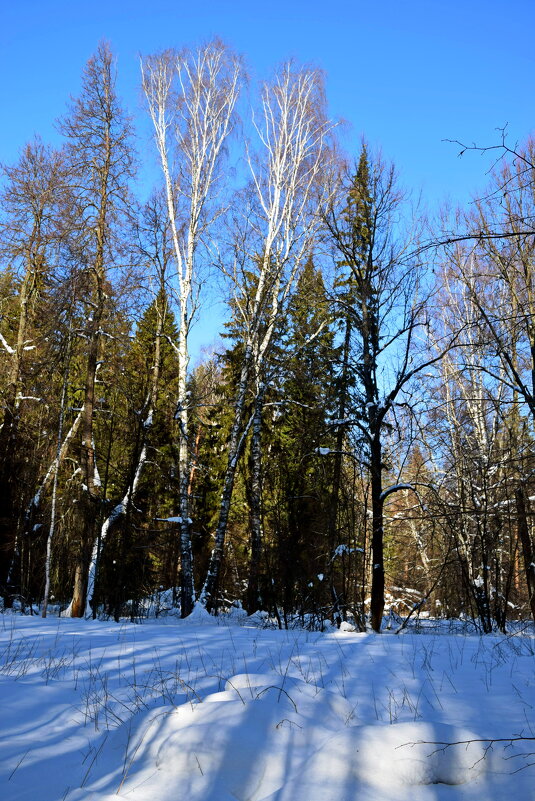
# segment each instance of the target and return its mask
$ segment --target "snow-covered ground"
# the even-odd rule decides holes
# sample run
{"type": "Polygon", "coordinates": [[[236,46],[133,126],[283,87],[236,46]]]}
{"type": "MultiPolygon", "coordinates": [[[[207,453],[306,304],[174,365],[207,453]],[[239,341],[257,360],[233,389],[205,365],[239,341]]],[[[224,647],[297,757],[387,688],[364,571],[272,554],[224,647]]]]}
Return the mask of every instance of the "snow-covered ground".
{"type": "Polygon", "coordinates": [[[535,800],[535,637],[527,635],[478,637],[465,631],[449,632],[363,634],[333,630],[327,633],[262,629],[245,620],[215,620],[195,612],[191,620],[164,619],[136,625],[0,614],[0,798],[4,801],[107,801],[120,798],[144,801],[456,801],[463,799],[483,801],[535,800]]]}

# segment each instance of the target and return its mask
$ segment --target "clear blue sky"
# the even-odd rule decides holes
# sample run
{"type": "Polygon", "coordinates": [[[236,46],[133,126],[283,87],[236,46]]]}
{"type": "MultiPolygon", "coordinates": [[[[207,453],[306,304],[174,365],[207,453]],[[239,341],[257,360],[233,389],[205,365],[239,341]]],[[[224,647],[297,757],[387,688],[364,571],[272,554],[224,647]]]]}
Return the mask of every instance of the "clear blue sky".
{"type": "Polygon", "coordinates": [[[38,131],[46,141],[55,137],[54,120],[64,112],[66,99],[79,91],[82,68],[101,38],[108,38],[118,58],[120,93],[133,112],[139,111],[139,81],[137,56],[165,48],[198,43],[216,34],[247,57],[253,77],[260,78],[289,56],[324,69],[331,112],[351,124],[344,146],[356,152],[362,133],[396,163],[407,186],[422,190],[431,201],[449,194],[454,201],[463,201],[483,183],[485,161],[474,155],[457,160],[455,147],[442,142],[446,137],[488,143],[496,139],[495,128],[508,122],[512,141],[525,139],[535,128],[535,44],[535,0],[352,0],[271,0],[263,4],[245,0],[200,0],[196,8],[191,0],[2,0],[0,14],[0,105],[3,121],[0,139],[0,162],[14,162],[22,145],[38,131]]]}
{"type": "Polygon", "coordinates": [[[79,92],[82,68],[102,37],[109,40],[118,59],[119,92],[132,113],[141,115],[138,57],[164,48],[194,45],[217,34],[246,57],[253,80],[268,76],[272,68],[289,57],[321,67],[325,72],[331,115],[344,118],[349,124],[343,140],[346,150],[357,152],[361,135],[382,148],[385,156],[397,164],[404,186],[419,191],[432,206],[447,196],[455,203],[464,203],[484,185],[489,160],[472,153],[457,159],[458,148],[442,141],[450,137],[489,145],[499,138],[495,129],[508,123],[511,143],[522,141],[535,130],[535,0],[345,0],[271,0],[261,4],[250,0],[200,0],[197,7],[189,0],[0,0],[0,104],[3,122],[0,137],[0,162],[13,163],[24,143],[38,132],[45,140],[58,141],[53,121],[64,113],[67,98],[79,92]]]}

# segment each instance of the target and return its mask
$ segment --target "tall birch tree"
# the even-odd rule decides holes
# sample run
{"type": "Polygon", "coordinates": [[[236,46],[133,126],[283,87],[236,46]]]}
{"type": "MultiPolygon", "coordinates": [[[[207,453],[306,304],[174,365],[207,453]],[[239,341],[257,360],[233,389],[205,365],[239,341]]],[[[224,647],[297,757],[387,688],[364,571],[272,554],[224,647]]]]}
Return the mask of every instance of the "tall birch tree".
{"type": "Polygon", "coordinates": [[[154,137],[162,170],[176,271],[176,292],[178,304],[178,343],[176,348],[178,381],[176,416],[179,426],[178,460],[179,478],[178,508],[180,520],[181,586],[181,614],[186,617],[191,611],[195,600],[190,527],[189,477],[190,471],[189,444],[189,403],[187,395],[187,376],[189,360],[188,336],[196,306],[200,247],[207,242],[208,230],[222,209],[216,196],[228,139],[236,122],[235,108],[243,79],[242,61],[217,39],[196,50],[170,51],[146,59],[141,65],[143,88],[154,129],[154,137]]]}
{"type": "MultiPolygon", "coordinates": [[[[253,115],[253,124],[259,143],[259,150],[247,149],[251,178],[241,216],[236,215],[236,232],[233,245],[234,263],[231,273],[234,295],[233,302],[237,321],[242,331],[243,357],[234,404],[234,413],[228,445],[228,457],[213,548],[200,600],[208,608],[217,607],[217,594],[236,470],[248,428],[244,420],[248,390],[255,385],[258,398],[264,395],[264,369],[273,344],[276,327],[284,314],[297,274],[311,251],[320,220],[319,212],[330,190],[329,174],[333,158],[332,135],[333,124],[326,116],[322,77],[319,72],[286,64],[261,89],[260,113],[253,115]]],[[[257,402],[255,413],[258,421],[261,410],[257,402]]]]}
{"type": "MultiPolygon", "coordinates": [[[[451,259],[459,281],[478,314],[478,324],[494,355],[480,365],[481,371],[511,393],[511,402],[516,418],[516,428],[529,417],[532,428],[535,417],[535,249],[529,228],[535,215],[534,199],[535,177],[535,142],[529,139],[525,146],[516,152],[506,151],[515,158],[511,164],[505,161],[494,175],[486,197],[476,202],[474,211],[465,218],[473,241],[472,249],[459,255],[459,246],[451,259]],[[495,234],[497,230],[505,231],[506,235],[495,234]]],[[[535,620],[535,543],[529,519],[531,515],[530,473],[519,468],[517,476],[516,501],[518,531],[524,564],[531,612],[535,620]]],[[[517,462],[521,463],[520,452],[525,443],[517,442],[517,462]]]]}

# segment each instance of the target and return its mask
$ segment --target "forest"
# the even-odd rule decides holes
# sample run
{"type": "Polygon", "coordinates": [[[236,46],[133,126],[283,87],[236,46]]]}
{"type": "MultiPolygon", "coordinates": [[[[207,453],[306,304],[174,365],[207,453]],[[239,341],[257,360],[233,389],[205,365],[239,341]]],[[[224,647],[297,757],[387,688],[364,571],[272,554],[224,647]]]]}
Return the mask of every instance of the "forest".
{"type": "MultiPolygon", "coordinates": [[[[196,49],[167,51],[141,58],[139,83],[152,141],[141,145],[134,120],[116,92],[116,62],[109,44],[101,43],[83,71],[81,91],[57,124],[64,144],[55,149],[35,136],[13,164],[0,166],[0,588],[4,608],[46,615],[52,609],[68,617],[142,618],[147,609],[175,609],[186,618],[198,604],[214,615],[231,608],[267,612],[283,630],[296,620],[315,628],[327,621],[380,631],[388,617],[401,626],[412,617],[469,618],[482,633],[505,632],[510,621],[535,617],[535,548],[532,505],[535,500],[535,141],[512,146],[504,133],[490,150],[494,165],[485,191],[466,208],[446,208],[432,219],[400,183],[395,166],[363,140],[359,153],[344,154],[337,121],[329,118],[322,72],[287,62],[259,87],[249,86],[245,61],[217,39],[196,49]],[[215,300],[225,299],[226,323],[210,329],[213,349],[192,355],[190,331],[198,320],[209,329],[215,300]],[[154,188],[138,185],[142,165],[153,165],[154,188]]],[[[465,160],[480,148],[456,143],[465,160]]]]}

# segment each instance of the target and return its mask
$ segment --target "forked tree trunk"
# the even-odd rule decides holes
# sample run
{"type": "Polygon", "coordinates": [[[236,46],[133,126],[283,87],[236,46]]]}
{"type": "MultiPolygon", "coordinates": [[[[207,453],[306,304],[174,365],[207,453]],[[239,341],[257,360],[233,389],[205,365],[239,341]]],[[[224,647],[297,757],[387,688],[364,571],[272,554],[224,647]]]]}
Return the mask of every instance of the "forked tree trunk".
{"type": "MultiPolygon", "coordinates": [[[[265,84],[262,94],[263,115],[259,123],[254,123],[264,147],[264,161],[260,166],[249,159],[255,193],[257,241],[257,270],[254,280],[239,287],[237,294],[242,300],[237,303],[245,331],[245,349],[235,407],[214,546],[200,599],[201,603],[211,609],[217,605],[217,592],[237,465],[245,439],[243,420],[247,388],[253,372],[261,374],[272,347],[275,328],[279,323],[298,271],[308,256],[319,220],[318,210],[330,191],[328,172],[331,156],[327,141],[332,125],[323,114],[323,101],[320,76],[314,71],[295,71],[292,65],[287,65],[276,75],[272,85],[265,84]]],[[[247,245],[247,255],[243,254],[241,238],[237,249],[248,262],[251,246],[247,245]]]]}

